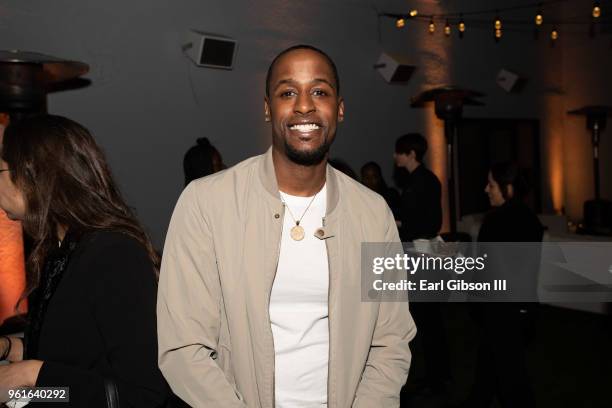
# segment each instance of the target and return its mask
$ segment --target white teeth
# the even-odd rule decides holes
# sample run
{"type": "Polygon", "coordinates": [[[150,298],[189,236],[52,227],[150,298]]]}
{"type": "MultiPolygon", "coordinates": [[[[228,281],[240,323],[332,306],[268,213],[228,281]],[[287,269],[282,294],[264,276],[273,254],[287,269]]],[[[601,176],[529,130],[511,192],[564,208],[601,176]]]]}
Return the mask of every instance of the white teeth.
{"type": "Polygon", "coordinates": [[[317,124],[311,123],[308,124],[299,124],[290,126],[291,131],[292,130],[296,130],[302,132],[307,132],[315,130],[320,128],[317,124]]]}

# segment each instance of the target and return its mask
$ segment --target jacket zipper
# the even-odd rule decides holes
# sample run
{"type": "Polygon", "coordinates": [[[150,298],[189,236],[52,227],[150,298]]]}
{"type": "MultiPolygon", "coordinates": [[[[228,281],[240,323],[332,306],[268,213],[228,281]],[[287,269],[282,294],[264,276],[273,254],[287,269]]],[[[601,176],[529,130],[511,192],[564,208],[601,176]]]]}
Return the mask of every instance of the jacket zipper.
{"type": "Polygon", "coordinates": [[[274,271],[273,279],[269,291],[267,301],[267,309],[270,325],[270,336],[272,340],[273,359],[272,362],[272,407],[275,408],[275,361],[274,340],[271,325],[271,320],[269,315],[269,311],[271,295],[273,289],[273,285],[276,275],[280,258],[280,253],[282,241],[282,235],[284,228],[284,221],[285,205],[283,202],[283,206],[280,217],[281,223],[280,235],[277,249],[276,260],[274,271]]]}
{"type": "MultiPolygon", "coordinates": [[[[328,367],[327,390],[327,406],[330,407],[330,397],[331,367],[332,345],[331,315],[331,285],[332,283],[330,258],[328,245],[328,241],[329,240],[325,239],[325,244],[327,253],[328,275],[328,341],[328,367]]],[[[324,216],[322,219],[322,227],[325,228],[325,223],[326,219],[324,216]]]]}

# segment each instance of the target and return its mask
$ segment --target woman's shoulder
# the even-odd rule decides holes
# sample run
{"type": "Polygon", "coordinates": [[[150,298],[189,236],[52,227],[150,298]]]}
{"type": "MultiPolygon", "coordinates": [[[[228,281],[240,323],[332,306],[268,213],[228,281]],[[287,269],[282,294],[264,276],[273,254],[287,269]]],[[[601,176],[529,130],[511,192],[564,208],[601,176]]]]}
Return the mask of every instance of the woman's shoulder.
{"type": "Polygon", "coordinates": [[[79,246],[81,246],[84,250],[97,252],[102,251],[107,251],[113,249],[117,250],[118,249],[125,248],[133,250],[139,250],[146,251],[143,246],[136,238],[131,236],[126,233],[109,230],[97,230],[84,233],[81,238],[79,246]]]}
{"type": "Polygon", "coordinates": [[[121,232],[106,230],[98,230],[83,234],[79,242],[76,257],[79,264],[96,265],[122,265],[126,266],[143,265],[148,267],[152,264],[147,251],[143,244],[139,242],[136,238],[121,232]]]}

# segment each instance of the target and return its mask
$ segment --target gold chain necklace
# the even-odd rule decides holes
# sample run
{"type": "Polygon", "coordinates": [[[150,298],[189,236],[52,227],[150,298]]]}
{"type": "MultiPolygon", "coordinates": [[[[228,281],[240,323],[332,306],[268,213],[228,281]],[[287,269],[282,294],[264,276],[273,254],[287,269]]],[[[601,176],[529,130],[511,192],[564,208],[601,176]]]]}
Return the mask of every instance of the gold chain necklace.
{"type": "Polygon", "coordinates": [[[283,204],[288,210],[291,217],[296,225],[291,228],[290,233],[291,238],[296,241],[301,241],[305,237],[305,233],[303,227],[299,225],[301,221],[310,207],[314,201],[318,193],[317,192],[312,199],[304,211],[301,217],[297,221],[295,218],[287,203],[282,199],[283,204]]]}

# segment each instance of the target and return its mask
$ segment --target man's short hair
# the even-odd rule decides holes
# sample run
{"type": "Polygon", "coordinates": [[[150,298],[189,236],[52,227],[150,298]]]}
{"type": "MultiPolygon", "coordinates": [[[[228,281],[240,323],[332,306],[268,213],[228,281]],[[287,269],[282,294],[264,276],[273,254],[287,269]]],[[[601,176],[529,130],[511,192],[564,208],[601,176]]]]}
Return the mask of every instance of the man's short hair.
{"type": "Polygon", "coordinates": [[[330,56],[320,49],[310,45],[303,44],[299,44],[288,48],[279,53],[273,60],[270,65],[267,72],[266,79],[266,89],[265,87],[266,94],[269,98],[270,92],[270,82],[272,73],[275,66],[278,60],[283,56],[291,51],[304,49],[305,50],[310,50],[318,53],[324,57],[330,66],[332,70],[334,77],[336,92],[339,96],[340,92],[340,82],[338,73],[337,68],[330,56]]]}
{"type": "Polygon", "coordinates": [[[425,153],[426,153],[428,146],[427,140],[419,133],[410,133],[402,136],[397,139],[395,146],[395,152],[398,154],[404,154],[408,155],[412,151],[414,151],[418,162],[422,162],[425,153]]]}

